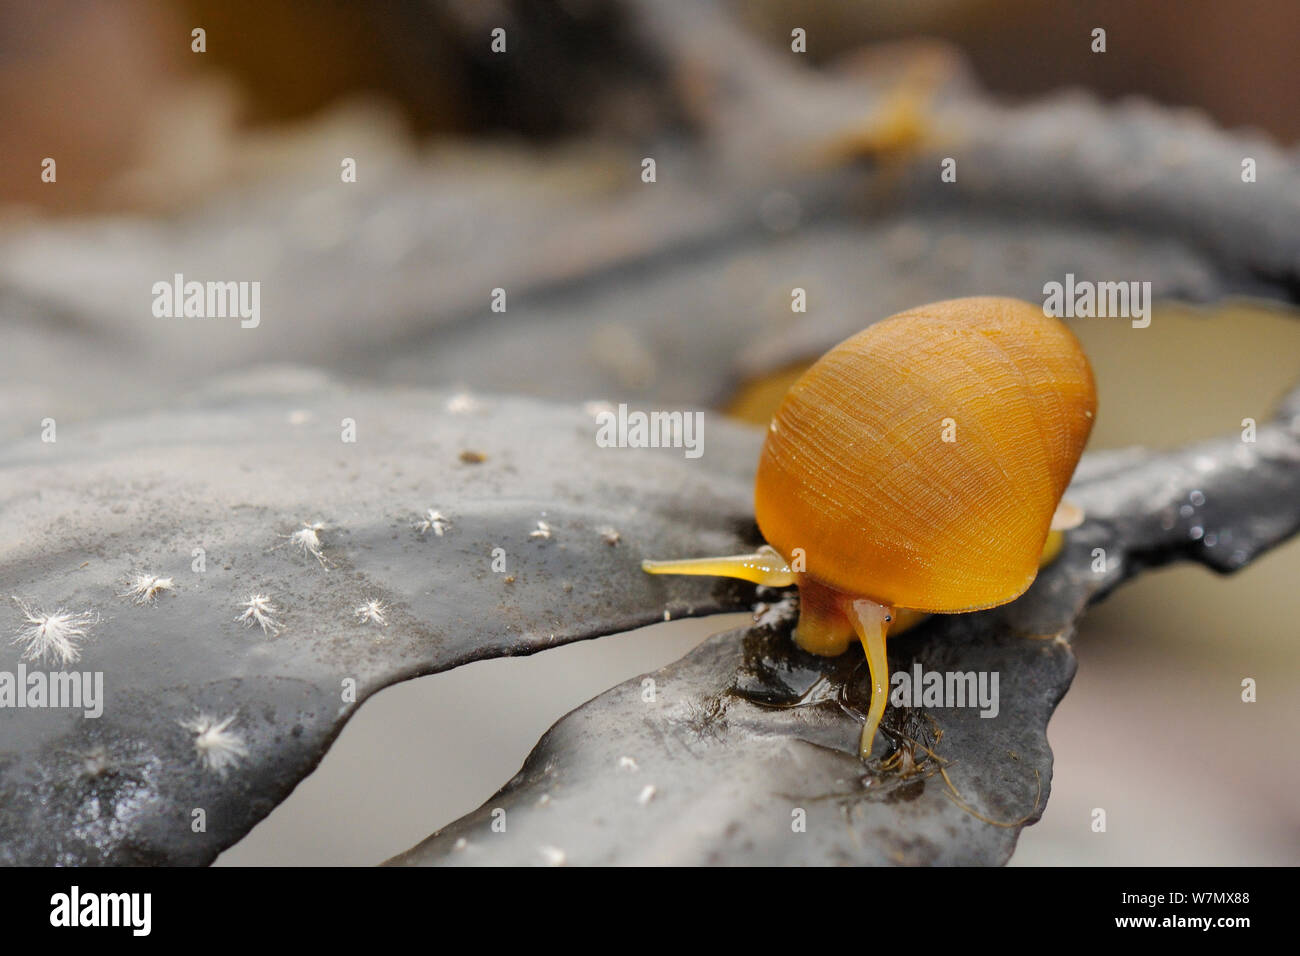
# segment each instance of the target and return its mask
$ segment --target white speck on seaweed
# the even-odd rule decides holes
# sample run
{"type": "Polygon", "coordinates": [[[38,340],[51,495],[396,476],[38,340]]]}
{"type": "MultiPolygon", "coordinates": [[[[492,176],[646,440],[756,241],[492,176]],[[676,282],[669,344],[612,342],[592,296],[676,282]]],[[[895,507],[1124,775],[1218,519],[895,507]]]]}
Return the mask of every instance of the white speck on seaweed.
{"type": "Polygon", "coordinates": [[[450,525],[450,521],[441,513],[434,509],[428,509],[424,517],[418,520],[414,526],[419,533],[423,534],[431,530],[439,537],[444,536],[445,531],[450,525]]]}
{"type": "Polygon", "coordinates": [[[99,622],[99,616],[94,611],[73,613],[61,608],[51,614],[43,615],[16,596],[12,596],[26,619],[26,623],[21,627],[12,643],[25,645],[21,656],[23,660],[44,662],[51,657],[61,668],[80,659],[80,642],[87,637],[89,629],[99,622]]]}
{"type": "Polygon", "coordinates": [[[272,604],[268,595],[260,594],[253,594],[240,607],[245,609],[235,620],[247,628],[256,624],[260,626],[264,634],[274,636],[280,632],[282,626],[271,616],[279,612],[277,608],[272,604]]]}
{"type": "Polygon", "coordinates": [[[130,582],[126,591],[121,592],[121,596],[130,596],[137,605],[154,604],[158,593],[174,590],[174,583],[171,577],[164,578],[142,573],[134,576],[130,582]]]}
{"type": "Polygon", "coordinates": [[[372,623],[383,627],[387,626],[386,614],[387,610],[386,606],[379,600],[368,600],[353,611],[361,623],[372,623]]]}
{"type": "Polygon", "coordinates": [[[231,729],[237,715],[233,714],[221,720],[200,712],[194,719],[178,721],[181,726],[195,734],[194,746],[200,763],[223,778],[228,770],[250,754],[243,738],[231,729]]]}

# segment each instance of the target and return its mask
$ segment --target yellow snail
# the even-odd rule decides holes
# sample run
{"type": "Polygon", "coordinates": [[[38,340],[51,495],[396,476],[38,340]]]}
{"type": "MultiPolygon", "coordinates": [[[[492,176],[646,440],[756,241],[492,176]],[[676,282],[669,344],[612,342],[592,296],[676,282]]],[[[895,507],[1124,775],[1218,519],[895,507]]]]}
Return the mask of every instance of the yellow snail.
{"type": "Polygon", "coordinates": [[[1079,524],[1083,515],[1062,499],[1093,425],[1096,403],[1093,374],[1079,343],[1063,324],[1019,299],[981,297],[945,301],[912,309],[879,322],[838,345],[816,362],[788,391],[769,425],[756,473],[755,515],[766,545],[753,554],[642,563],[653,574],[725,575],[772,587],[798,586],[801,608],[793,639],[805,651],[830,657],[847,651],[855,635],[865,649],[873,693],[860,744],[860,756],[867,759],[885,709],[888,672],[886,634],[926,614],[968,612],[1010,603],[1032,584],[1040,565],[1061,549],[1061,530],[1079,524]]]}

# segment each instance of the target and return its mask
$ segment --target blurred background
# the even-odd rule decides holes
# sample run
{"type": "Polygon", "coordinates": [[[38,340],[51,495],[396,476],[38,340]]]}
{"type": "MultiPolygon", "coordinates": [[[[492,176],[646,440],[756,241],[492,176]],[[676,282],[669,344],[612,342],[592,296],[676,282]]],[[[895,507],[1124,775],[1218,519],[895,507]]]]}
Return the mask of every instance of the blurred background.
{"type": "MultiPolygon", "coordinates": [[[[626,41],[625,27],[640,5],[597,0],[516,3],[505,0],[377,0],[52,0],[39,4],[5,0],[0,10],[0,199],[5,205],[75,213],[97,208],[171,207],[209,197],[212,189],[289,164],[293,141],[351,102],[365,101],[374,114],[364,125],[410,143],[484,135],[549,143],[585,132],[636,139],[688,117],[654,60],[626,41]],[[492,57],[481,37],[494,25],[518,27],[536,38],[515,58],[492,57]],[[52,154],[65,172],[58,190],[46,189],[29,170],[52,154]],[[190,33],[199,26],[212,38],[204,54],[192,54],[190,33]]],[[[1300,140],[1300,88],[1293,69],[1300,13],[1289,0],[1138,2],[1127,0],[916,0],[907,4],[828,0],[738,0],[726,6],[738,22],[778,46],[788,45],[792,24],[809,31],[808,58],[826,65],[869,44],[919,37],[943,39],[959,47],[986,88],[1023,98],[1064,87],[1084,87],[1109,100],[1140,95],[1173,107],[1196,107],[1227,128],[1259,128],[1284,145],[1300,140]],[[1098,25],[1108,30],[1108,52],[1099,56],[1078,39],[1098,25]]],[[[676,3],[658,4],[662,16],[671,16],[676,3]]]]}
{"type": "MultiPolygon", "coordinates": [[[[117,254],[145,229],[183,228],[195,243],[248,245],[248,196],[269,204],[311,176],[337,182],[339,156],[361,155],[369,189],[467,169],[485,196],[516,194],[521,163],[544,194],[557,163],[600,197],[602,168],[590,158],[690,142],[710,120],[710,76],[663,61],[640,37],[646,19],[665,31],[686,5],[579,0],[348,3],[341,0],[5,0],[0,8],[0,238],[10,264],[0,268],[0,323],[11,364],[0,364],[0,399],[23,414],[47,406],[49,396],[14,370],[49,356],[99,354],[72,341],[90,321],[76,313],[116,273],[117,254]],[[497,24],[528,40],[513,57],[492,57],[485,36],[497,24]],[[43,157],[58,157],[57,185],[39,178],[43,157]],[[194,28],[205,30],[205,52],[192,51],[194,28]]],[[[1075,643],[1079,674],[1048,729],[1057,762],[1045,819],[1023,833],[1013,864],[1295,864],[1300,862],[1300,772],[1288,728],[1300,722],[1300,673],[1294,648],[1300,616],[1300,544],[1292,541],[1227,579],[1187,566],[1146,574],[1088,613],[1075,643]],[[1240,681],[1258,678],[1260,703],[1240,704],[1240,681]],[[1108,833],[1089,829],[1095,807],[1108,811],[1108,833]]],[[[1060,3],[1029,0],[930,0],[905,4],[831,0],[737,2],[723,7],[735,23],[776,50],[788,50],[791,27],[808,30],[810,69],[832,69],[865,47],[923,38],[953,45],[985,88],[1011,101],[1078,86],[1108,101],[1134,97],[1203,112],[1224,128],[1258,131],[1284,147],[1300,141],[1300,90],[1293,61],[1300,44],[1300,8],[1290,0],[1060,3]],[[1085,38],[1095,25],[1107,29],[1107,54],[1093,55],[1085,38]]],[[[391,688],[365,703],[314,775],[220,862],[226,864],[373,864],[405,849],[488,798],[516,770],[541,733],[564,713],[614,684],[677,659],[704,637],[744,618],[679,622],[556,649],[534,658],[484,662],[391,688]]],[[[1263,420],[1283,390],[1300,379],[1300,314],[1283,307],[1236,301],[1196,310],[1166,302],[1138,340],[1104,323],[1074,322],[1097,372],[1101,411],[1091,447],[1171,446],[1236,429],[1246,415],[1263,420]]],[[[72,417],[93,412],[102,393],[123,392],[128,366],[92,366],[63,399],[72,417]]],[[[308,193],[310,217],[276,224],[308,236],[322,260],[330,250],[331,191],[308,193]]],[[[357,339],[339,338],[310,361],[346,369],[357,339]]],[[[185,375],[202,378],[206,356],[195,354],[185,375]]],[[[349,317],[364,329],[383,318],[360,312],[349,317]]],[[[141,376],[136,400],[149,400],[149,377],[141,376]]],[[[292,339],[314,336],[305,316],[292,339]]]]}

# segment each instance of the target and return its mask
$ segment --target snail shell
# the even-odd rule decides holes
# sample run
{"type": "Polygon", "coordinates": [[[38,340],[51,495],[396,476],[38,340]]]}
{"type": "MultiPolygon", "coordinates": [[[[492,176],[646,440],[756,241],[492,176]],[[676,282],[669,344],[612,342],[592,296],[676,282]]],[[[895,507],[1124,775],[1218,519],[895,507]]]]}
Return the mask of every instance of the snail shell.
{"type": "MultiPolygon", "coordinates": [[[[868,760],[885,708],[889,678],[886,639],[927,613],[971,611],[1010,602],[1030,586],[1041,562],[1060,549],[1060,534],[1048,545],[1055,514],[1089,435],[1097,407],[1091,367],[1076,339],[1062,324],[1028,303],[1002,298],[967,298],[930,304],[883,320],[832,349],[792,385],[773,418],[760,457],[755,486],[756,519],[767,544],[751,555],[642,562],[647,573],[727,575],[774,587],[798,586],[801,612],[792,637],[803,650],[827,656],[843,653],[855,635],[863,646],[873,691],[858,746],[861,759],[868,760]]],[[[1078,524],[1077,512],[1057,527],[1078,524]]]]}
{"type": "Polygon", "coordinates": [[[802,548],[808,577],[835,590],[890,606],[933,612],[969,611],[1006,603],[1020,595],[1033,582],[1051,521],[1087,440],[1097,409],[1091,369],[1078,341],[1064,325],[1028,303],[1006,298],[965,298],[918,307],[877,323],[833,348],[792,386],[773,417],[759,462],[755,490],[756,519],[766,541],[785,557],[802,548]]]}

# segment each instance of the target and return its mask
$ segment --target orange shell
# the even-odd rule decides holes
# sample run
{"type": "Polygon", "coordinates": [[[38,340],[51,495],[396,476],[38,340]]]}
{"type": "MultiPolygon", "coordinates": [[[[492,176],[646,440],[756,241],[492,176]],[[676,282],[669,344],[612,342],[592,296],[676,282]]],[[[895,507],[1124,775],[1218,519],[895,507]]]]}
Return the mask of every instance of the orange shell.
{"type": "Polygon", "coordinates": [[[756,518],[765,539],[788,559],[802,547],[808,576],[843,593],[888,605],[938,613],[984,609],[1014,600],[1033,582],[1054,510],[1069,482],[1092,427],[1096,406],[1094,378],[1080,344],[1063,324],[1029,303],[1007,298],[965,298],[918,307],[877,323],[831,350],[793,384],[771,422],[758,467],[755,496],[756,518]],[[943,441],[946,418],[955,429],[955,441],[943,441]]]}

